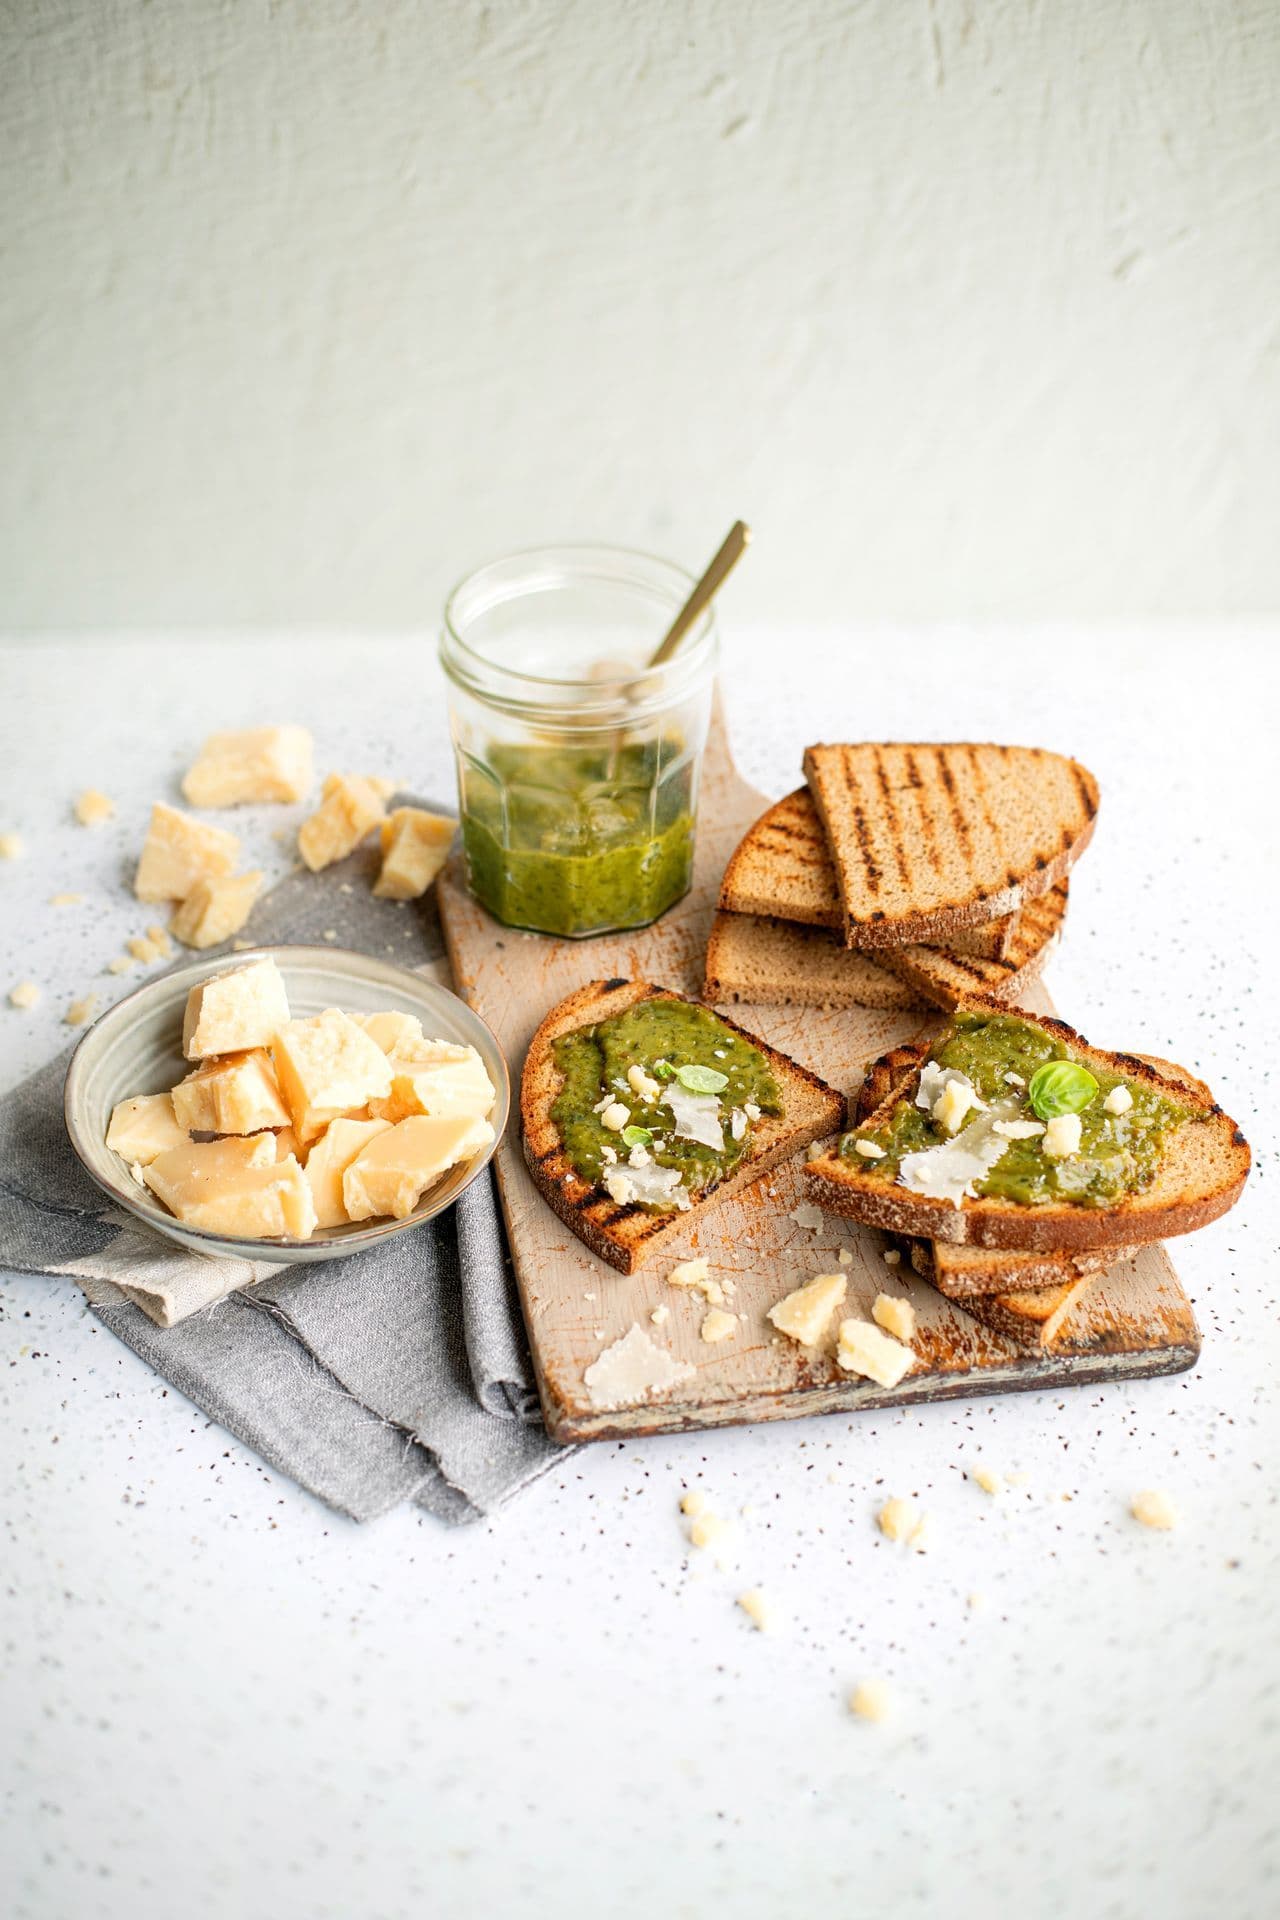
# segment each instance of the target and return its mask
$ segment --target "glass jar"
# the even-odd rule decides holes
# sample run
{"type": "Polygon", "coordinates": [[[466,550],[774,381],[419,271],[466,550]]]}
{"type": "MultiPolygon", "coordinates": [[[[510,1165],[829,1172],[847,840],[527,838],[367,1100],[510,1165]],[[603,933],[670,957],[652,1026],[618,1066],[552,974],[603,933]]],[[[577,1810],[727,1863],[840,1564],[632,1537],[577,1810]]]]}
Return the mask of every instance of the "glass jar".
{"type": "Polygon", "coordinates": [[[446,606],[440,656],[447,676],[464,848],[471,891],[496,918],[513,927],[579,938],[651,923],[684,894],[691,883],[700,768],[710,715],[717,650],[714,614],[708,609],[686,636],[675,656],[655,670],[647,664],[694,582],[676,565],[624,549],[562,546],[509,557],[475,572],[456,589],[446,606]]]}

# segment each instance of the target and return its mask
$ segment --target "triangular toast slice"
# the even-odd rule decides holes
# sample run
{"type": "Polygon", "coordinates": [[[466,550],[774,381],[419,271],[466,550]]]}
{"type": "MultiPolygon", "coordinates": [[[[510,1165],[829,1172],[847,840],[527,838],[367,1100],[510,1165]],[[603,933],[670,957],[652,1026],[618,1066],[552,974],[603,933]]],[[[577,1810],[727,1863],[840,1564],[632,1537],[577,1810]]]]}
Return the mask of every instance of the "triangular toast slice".
{"type": "Polygon", "coordinates": [[[783,1095],[782,1115],[763,1114],[753,1125],[748,1155],[720,1185],[693,1198],[690,1210],[661,1211],[633,1202],[620,1205],[601,1184],[591,1185],[574,1170],[551,1113],[564,1081],[554,1056],[554,1041],[575,1029],[594,1026],[647,1000],[683,1000],[688,998],[649,983],[616,979],[592,981],[553,1007],[534,1035],[525,1063],[520,1094],[525,1159],[537,1187],[552,1208],[595,1254],[622,1272],[631,1273],[674,1231],[682,1230],[693,1212],[746,1186],[811,1143],[830,1136],[845,1123],[845,1098],[808,1070],[718,1013],[722,1023],[751,1042],[765,1057],[783,1095]]]}
{"type": "Polygon", "coordinates": [[[1016,999],[1023,983],[1038,974],[1055,946],[1068,903],[1065,883],[1013,916],[1014,941],[1007,959],[980,958],[945,949],[915,945],[900,949],[876,949],[873,954],[846,947],[838,934],[827,929],[753,915],[717,912],[709,939],[705,967],[704,998],[715,1005],[746,1003],[834,1008],[848,1007],[895,1008],[933,1004],[945,1008],[980,997],[1003,1003],[1016,999]]]}
{"type": "MultiPolygon", "coordinates": [[[[1117,1259],[1122,1250],[1193,1230],[1224,1214],[1240,1195],[1252,1161],[1248,1145],[1236,1124],[1214,1103],[1206,1087],[1180,1069],[1159,1068],[1134,1055],[1094,1049],[1063,1022],[1013,1008],[1019,1018],[1066,1042],[1079,1063],[1149,1086],[1188,1109],[1189,1118],[1166,1136],[1155,1177],[1145,1190],[1125,1194],[1103,1208],[1054,1199],[1030,1205],[1005,1198],[963,1196],[958,1203],[940,1195],[916,1192],[875,1173],[874,1163],[829,1150],[806,1166],[806,1178],[814,1198],[826,1209],[888,1231],[968,1246],[1073,1253],[1110,1249],[1117,1259]]],[[[920,1055],[904,1086],[900,1078],[880,1107],[858,1126],[871,1131],[886,1124],[900,1100],[915,1098],[920,1055]]],[[[979,1015],[993,1011],[980,1005],[967,1009],[979,1015]]]]}
{"type": "MultiPolygon", "coordinates": [[[[808,787],[801,787],[774,804],[752,825],[729,860],[723,877],[719,904],[723,911],[772,918],[843,932],[845,923],[837,877],[826,833],[808,787]]],[[[1014,936],[1014,917],[1008,913],[957,931],[948,942],[952,949],[990,959],[1005,955],[1014,936]]]]}
{"type": "MultiPolygon", "coordinates": [[[[1011,1289],[1002,1293],[966,1296],[955,1302],[968,1314],[1026,1349],[1051,1350],[1069,1317],[1104,1271],[1116,1263],[1110,1254],[1078,1255],[1075,1264],[1080,1270],[1052,1284],[1026,1289],[1011,1289]]],[[[930,1253],[939,1243],[911,1242],[912,1265],[946,1297],[953,1298],[930,1253]]]]}
{"type": "Polygon", "coordinates": [[[1092,835],[1099,796],[1094,777],[1078,762],[1045,750],[987,744],[865,744],[812,746],[804,753],[804,771],[832,850],[847,942],[864,946],[946,943],[962,929],[1016,910],[1062,880],[1092,835]]]}

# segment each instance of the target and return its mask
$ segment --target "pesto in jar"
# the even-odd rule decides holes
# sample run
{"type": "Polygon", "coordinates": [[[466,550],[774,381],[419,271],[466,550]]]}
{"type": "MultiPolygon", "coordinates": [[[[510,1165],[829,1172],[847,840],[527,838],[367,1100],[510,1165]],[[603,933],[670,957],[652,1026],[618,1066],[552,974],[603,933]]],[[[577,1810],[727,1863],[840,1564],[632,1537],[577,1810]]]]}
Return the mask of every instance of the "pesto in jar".
{"type": "Polygon", "coordinates": [[[694,844],[693,759],[678,740],[669,736],[653,740],[583,748],[531,745],[493,747],[483,765],[468,763],[462,779],[462,835],[472,892],[495,917],[514,927],[577,937],[651,923],[687,891],[691,882],[694,844]]]}
{"type": "Polygon", "coordinates": [[[782,1113],[781,1092],[762,1052],[703,1005],[655,997],[592,1026],[576,1029],[555,1040],[553,1052],[564,1083],[552,1109],[552,1118],[574,1170],[590,1184],[613,1184],[615,1198],[652,1183],[651,1167],[678,1170],[678,1182],[662,1199],[635,1194],[636,1203],[667,1210],[717,1186],[738,1166],[750,1148],[754,1123],[745,1111],[749,1104],[764,1114],[782,1113]],[[606,1127],[600,1107],[607,1099],[627,1109],[629,1128],[643,1130],[650,1138],[630,1148],[619,1129],[606,1127]],[[725,1084],[714,1092],[692,1093],[680,1081],[681,1069],[702,1069],[725,1084]],[[708,1133],[720,1135],[719,1148],[676,1129],[690,1125],[695,1114],[708,1133]],[[650,1086],[637,1089],[629,1075],[637,1067],[650,1086]]]}
{"type": "MultiPolygon", "coordinates": [[[[1157,1175],[1167,1139],[1174,1130],[1197,1119],[1196,1114],[1143,1080],[1110,1072],[1059,1037],[1011,1013],[986,1013],[968,1008],[958,1012],[930,1050],[928,1060],[965,1075],[987,1112],[973,1107],[965,1119],[974,1124],[995,1115],[1005,1122],[1039,1125],[1030,1137],[1008,1139],[995,1164],[972,1182],[974,1195],[1028,1205],[1069,1204],[1100,1209],[1148,1188],[1157,1175]],[[1031,1106],[1027,1090],[1038,1067],[1055,1060],[1085,1066],[1098,1089],[1077,1115],[1081,1131],[1078,1146],[1057,1158],[1045,1152],[1045,1129],[1031,1106]],[[1107,1097],[1123,1086],[1130,1100],[1122,1112],[1107,1111],[1107,1097]]],[[[860,1128],[843,1137],[839,1152],[871,1179],[898,1182],[906,1158],[957,1138],[914,1102],[918,1083],[914,1077],[909,1094],[898,1102],[881,1128],[860,1128]],[[883,1148],[883,1158],[864,1158],[856,1149],[859,1138],[883,1148]]]]}

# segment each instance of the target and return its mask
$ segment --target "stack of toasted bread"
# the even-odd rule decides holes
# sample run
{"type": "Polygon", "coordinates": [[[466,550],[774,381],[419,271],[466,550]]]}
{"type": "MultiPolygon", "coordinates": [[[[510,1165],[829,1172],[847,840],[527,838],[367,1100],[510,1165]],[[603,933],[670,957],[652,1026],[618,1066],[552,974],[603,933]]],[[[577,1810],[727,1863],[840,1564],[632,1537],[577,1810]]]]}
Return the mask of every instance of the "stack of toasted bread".
{"type": "Polygon", "coordinates": [[[892,1008],[932,1005],[950,1008],[965,1000],[1016,1001],[1023,983],[1040,969],[1060,932],[1067,905],[1067,875],[1092,835],[1098,801],[1097,782],[1079,762],[1045,750],[985,744],[864,744],[811,746],[803,756],[806,784],[769,808],[744,837],[727,865],[706,959],[705,996],[710,1002],[892,1008]]]}

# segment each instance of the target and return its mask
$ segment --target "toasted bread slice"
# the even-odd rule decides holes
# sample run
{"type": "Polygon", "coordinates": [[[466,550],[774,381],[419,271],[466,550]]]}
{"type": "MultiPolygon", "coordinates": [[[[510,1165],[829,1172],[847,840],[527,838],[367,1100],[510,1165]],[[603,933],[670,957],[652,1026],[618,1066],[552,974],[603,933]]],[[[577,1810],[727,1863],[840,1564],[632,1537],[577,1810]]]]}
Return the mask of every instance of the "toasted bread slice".
{"type": "Polygon", "coordinates": [[[927,997],[865,955],[846,946],[837,931],[749,914],[716,912],[705,961],[704,1000],[718,1006],[738,1003],[826,1008],[864,1007],[882,1009],[908,1009],[929,1003],[927,997]]]}
{"type": "Polygon", "coordinates": [[[1060,1252],[956,1246],[937,1241],[911,1241],[910,1248],[911,1265],[949,1299],[967,1306],[969,1301],[1039,1291],[1059,1291],[1083,1277],[1093,1277],[1138,1251],[1134,1246],[1120,1246],[1073,1254],[1060,1252]]]}
{"type": "Polygon", "coordinates": [[[821,745],[806,749],[803,768],[832,850],[847,942],[865,946],[947,943],[959,930],[1016,910],[1062,881],[1091,836],[1099,799],[1093,776],[1076,761],[1041,749],[963,743],[959,744],[821,745]]]}
{"type": "MultiPolygon", "coordinates": [[[[845,926],[839,888],[827,836],[808,787],[801,787],[770,807],[748,831],[730,859],[723,875],[719,905],[726,912],[773,918],[842,932],[845,926]]],[[[1013,915],[1006,914],[960,930],[949,940],[953,950],[988,958],[998,958],[1007,953],[1015,932],[1013,915]]]]}
{"type": "Polygon", "coordinates": [[[828,929],[752,915],[717,912],[706,955],[704,998],[715,1004],[749,1003],[830,1008],[850,1007],[895,1008],[932,1004],[947,1008],[979,998],[1005,1003],[1016,998],[1022,983],[1038,974],[1055,945],[1066,910],[1066,883],[1013,916],[1015,940],[1007,959],[977,958],[953,950],[916,945],[867,953],[845,946],[839,935],[828,929]]]}
{"type": "MultiPolygon", "coordinates": [[[[1081,1059],[1134,1081],[1145,1080],[1191,1109],[1193,1118],[1169,1135],[1155,1180],[1145,1191],[1125,1196],[1105,1209],[1054,1202],[1032,1205],[984,1197],[962,1199],[959,1205],[869,1176],[860,1166],[831,1149],[809,1164],[805,1174],[816,1201],[829,1210],[893,1232],[966,1246],[1075,1253],[1110,1248],[1117,1259],[1125,1249],[1196,1229],[1225,1213],[1240,1195],[1252,1160],[1241,1129],[1213,1102],[1207,1088],[1180,1069],[1159,1068],[1136,1056],[1092,1048],[1066,1024],[1018,1008],[1018,1017],[1068,1041],[1081,1059]]],[[[901,1078],[881,1107],[857,1124],[875,1125],[877,1113],[886,1117],[905,1090],[901,1078]]],[[[914,1084],[920,1054],[904,1086],[907,1093],[914,1084]]]]}
{"type": "Polygon", "coordinates": [[[551,1115],[564,1081],[554,1058],[554,1041],[577,1028],[595,1025],[646,1000],[687,998],[649,983],[616,979],[592,981],[553,1007],[533,1036],[522,1077],[521,1114],[525,1157],[533,1179],[550,1206],[596,1255],[624,1273],[633,1272],[669,1234],[682,1228],[698,1208],[741,1189],[812,1142],[830,1136],[845,1123],[845,1098],[812,1073],[729,1020],[723,1021],[763,1053],[783,1093],[784,1114],[763,1116],[754,1124],[749,1155],[720,1186],[695,1198],[689,1211],[658,1212],[636,1203],[619,1204],[599,1185],[590,1185],[573,1170],[551,1115]]]}
{"type": "MultiPolygon", "coordinates": [[[[1048,1285],[959,1298],[956,1303],[980,1322],[1028,1349],[1051,1350],[1068,1318],[1099,1277],[1121,1257],[1118,1249],[1114,1257],[1111,1253],[1078,1256],[1068,1276],[1048,1285]]],[[[936,1243],[912,1242],[912,1266],[949,1298],[954,1299],[931,1255],[936,1243]]],[[[983,1254],[982,1259],[996,1261],[1006,1256],[983,1254]]],[[[967,1249],[950,1249],[954,1253],[971,1251],[967,1249]]]]}

